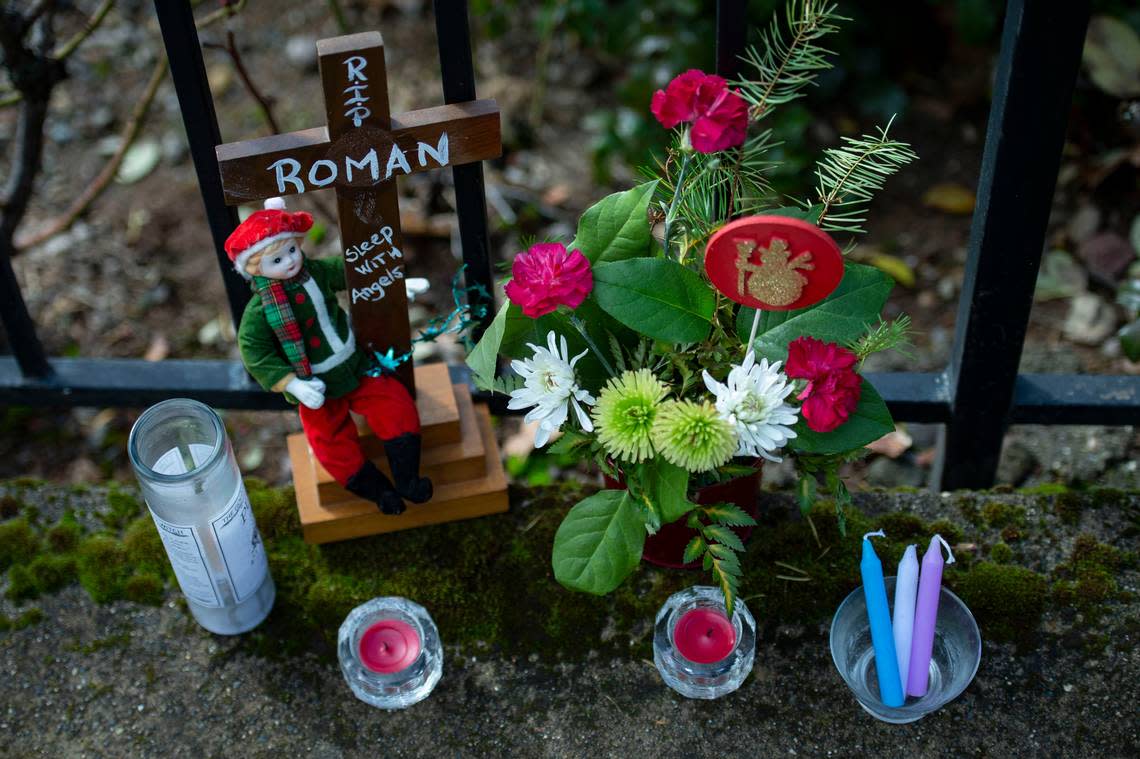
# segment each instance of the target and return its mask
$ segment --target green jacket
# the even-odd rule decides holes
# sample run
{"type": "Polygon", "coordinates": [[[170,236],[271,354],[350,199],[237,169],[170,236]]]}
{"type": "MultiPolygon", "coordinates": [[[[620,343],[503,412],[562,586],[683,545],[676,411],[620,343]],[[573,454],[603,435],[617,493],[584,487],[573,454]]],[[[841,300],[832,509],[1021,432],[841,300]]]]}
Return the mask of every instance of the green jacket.
{"type": "MultiPolygon", "coordinates": [[[[303,285],[291,283],[285,285],[292,309],[299,325],[314,374],[326,384],[326,398],[336,398],[353,391],[370,365],[368,356],[356,346],[347,315],[337,302],[335,293],[346,289],[343,261],[336,257],[320,259],[307,259],[304,265],[311,278],[303,285]]],[[[289,374],[294,372],[265,316],[261,298],[255,294],[246,306],[238,331],[238,343],[243,362],[254,379],[267,390],[272,390],[289,374]]],[[[286,392],[287,401],[296,404],[297,400],[286,392]]]]}

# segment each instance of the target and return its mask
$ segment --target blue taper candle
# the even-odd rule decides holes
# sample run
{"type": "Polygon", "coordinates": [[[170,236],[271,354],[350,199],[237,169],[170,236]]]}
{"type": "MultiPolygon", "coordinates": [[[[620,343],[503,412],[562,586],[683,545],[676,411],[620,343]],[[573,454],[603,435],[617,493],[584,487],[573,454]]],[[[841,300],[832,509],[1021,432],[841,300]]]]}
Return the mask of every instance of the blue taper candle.
{"type": "Polygon", "coordinates": [[[881,530],[863,535],[862,557],[860,566],[873,646],[881,700],[888,707],[901,707],[905,700],[901,682],[888,603],[881,562],[877,556],[869,539],[873,536],[885,537],[885,533],[881,530]]]}

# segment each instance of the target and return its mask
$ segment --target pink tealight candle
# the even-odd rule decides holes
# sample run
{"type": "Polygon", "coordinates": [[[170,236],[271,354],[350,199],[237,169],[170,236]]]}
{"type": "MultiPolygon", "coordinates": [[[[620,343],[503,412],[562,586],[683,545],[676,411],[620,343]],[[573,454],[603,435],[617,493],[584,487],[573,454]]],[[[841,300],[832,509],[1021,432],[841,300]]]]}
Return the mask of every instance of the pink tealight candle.
{"type": "Polygon", "coordinates": [[[392,674],[406,669],[415,661],[421,650],[421,640],[415,628],[402,620],[394,619],[383,619],[374,623],[365,630],[359,641],[359,654],[361,663],[371,671],[383,674],[392,674]]]}
{"type": "Polygon", "coordinates": [[[673,640],[676,649],[685,659],[700,664],[712,664],[727,658],[735,648],[737,641],[735,629],[731,621],[722,611],[713,608],[699,607],[690,610],[681,616],[674,629],[673,640]]]}

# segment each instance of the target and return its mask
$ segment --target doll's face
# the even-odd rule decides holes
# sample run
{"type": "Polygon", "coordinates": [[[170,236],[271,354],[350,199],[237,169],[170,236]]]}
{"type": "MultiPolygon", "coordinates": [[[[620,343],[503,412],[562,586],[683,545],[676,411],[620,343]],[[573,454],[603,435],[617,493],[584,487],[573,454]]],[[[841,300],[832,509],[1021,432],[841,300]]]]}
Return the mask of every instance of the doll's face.
{"type": "Polygon", "coordinates": [[[259,274],[270,279],[288,279],[298,274],[303,264],[304,255],[297,240],[293,239],[276,249],[261,256],[259,264],[259,274]]]}

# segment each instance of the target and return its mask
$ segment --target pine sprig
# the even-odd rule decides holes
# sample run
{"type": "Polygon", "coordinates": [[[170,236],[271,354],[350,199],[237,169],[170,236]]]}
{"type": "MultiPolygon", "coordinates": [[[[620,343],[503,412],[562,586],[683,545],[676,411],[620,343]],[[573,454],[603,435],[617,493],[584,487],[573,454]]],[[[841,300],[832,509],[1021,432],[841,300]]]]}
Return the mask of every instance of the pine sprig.
{"type": "Polygon", "coordinates": [[[805,88],[813,83],[818,73],[832,67],[827,59],[832,53],[820,44],[820,40],[839,29],[838,23],[847,19],[838,15],[836,3],[817,0],[790,0],[787,5],[782,24],[779,16],[774,17],[769,27],[761,33],[760,45],[747,49],[743,59],[755,72],[754,78],[733,83],[741,89],[742,95],[751,105],[753,119],[763,118],[773,108],[801,97],[805,88]]]}
{"type": "Polygon", "coordinates": [[[881,320],[878,325],[857,339],[849,342],[847,346],[858,358],[862,362],[872,354],[888,350],[897,350],[907,355],[910,343],[911,321],[908,315],[902,314],[893,320],[889,321],[881,320]]]}
{"type": "MultiPolygon", "coordinates": [[[[825,230],[836,232],[862,233],[866,207],[876,192],[882,189],[887,178],[917,158],[909,144],[888,138],[889,122],[886,128],[880,128],[878,136],[866,135],[856,138],[844,137],[841,147],[824,149],[824,157],[816,166],[818,204],[822,205],[818,225],[825,230]]],[[[804,202],[805,207],[810,207],[812,203],[804,202]]]]}

